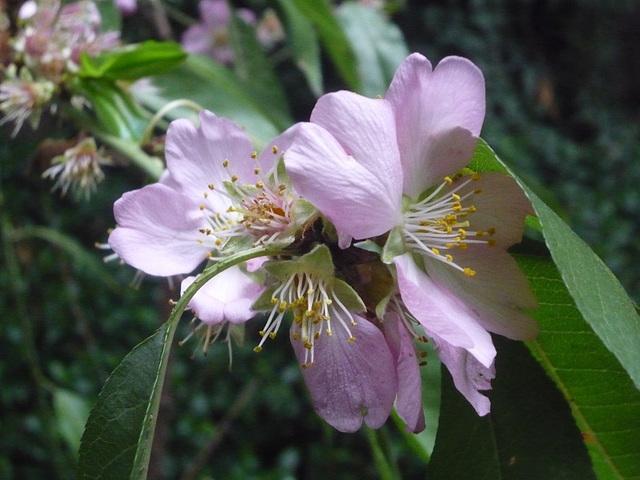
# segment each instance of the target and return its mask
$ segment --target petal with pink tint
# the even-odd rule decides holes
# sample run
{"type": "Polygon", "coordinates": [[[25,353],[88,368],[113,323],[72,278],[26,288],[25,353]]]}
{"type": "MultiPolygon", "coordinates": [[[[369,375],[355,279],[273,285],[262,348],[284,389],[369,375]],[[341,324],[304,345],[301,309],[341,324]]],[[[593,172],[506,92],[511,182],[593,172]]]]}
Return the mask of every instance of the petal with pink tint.
{"type": "MultiPolygon", "coordinates": [[[[534,213],[531,204],[520,187],[512,177],[501,173],[489,172],[479,175],[456,193],[462,196],[475,190],[479,193],[473,193],[463,202],[463,206],[474,205],[476,212],[466,217],[470,224],[469,229],[474,231],[493,232],[486,236],[481,239],[492,240],[498,246],[505,248],[521,241],[524,229],[526,215],[534,213]]],[[[461,183],[467,181],[470,177],[466,176],[454,181],[450,188],[454,188],[461,183]]]]}
{"type": "Polygon", "coordinates": [[[398,285],[403,302],[411,314],[423,327],[428,335],[435,335],[453,346],[467,350],[485,366],[490,366],[493,362],[496,352],[490,336],[478,322],[475,313],[451,293],[438,285],[416,265],[411,254],[405,254],[395,258],[394,262],[397,268],[398,285]]]}
{"type": "Polygon", "coordinates": [[[445,290],[455,292],[457,297],[474,311],[478,322],[487,330],[515,340],[531,340],[539,333],[539,326],[533,318],[519,310],[537,308],[537,301],[530,288],[527,280],[514,259],[505,251],[497,247],[491,247],[485,244],[470,244],[466,251],[452,251],[453,259],[459,266],[470,268],[476,272],[475,276],[469,277],[445,263],[425,256],[424,260],[426,270],[435,283],[445,290]]]}
{"type": "MultiPolygon", "coordinates": [[[[240,267],[236,265],[220,273],[204,284],[196,293],[188,305],[202,322],[211,325],[227,321],[231,323],[242,323],[254,317],[256,313],[251,308],[253,304],[266,288],[255,282],[243,272],[240,267]]],[[[181,295],[195,281],[196,277],[188,277],[181,283],[181,295]]]]}
{"type": "Polygon", "coordinates": [[[333,223],[338,232],[360,239],[381,235],[401,222],[401,191],[391,197],[386,182],[346,152],[343,147],[330,132],[318,125],[311,123],[304,123],[294,126],[296,137],[285,153],[285,166],[297,192],[311,203],[333,223]]]}
{"type": "Polygon", "coordinates": [[[318,101],[311,115],[310,121],[325,128],[340,144],[348,156],[352,158],[379,179],[378,186],[384,187],[382,194],[399,203],[402,190],[402,172],[396,137],[394,113],[390,103],[381,99],[372,99],[347,91],[342,91],[322,96],[318,101]]]}
{"type": "MultiPolygon", "coordinates": [[[[231,180],[232,175],[236,175],[241,183],[255,183],[255,162],[252,157],[253,149],[252,144],[242,129],[230,120],[219,117],[204,109],[200,114],[200,126],[196,128],[191,122],[185,119],[180,119],[171,123],[168,129],[165,148],[168,168],[172,178],[180,187],[182,191],[196,202],[202,202],[205,193],[210,193],[209,185],[213,184],[215,188],[223,189],[223,181],[231,180]],[[222,165],[226,159],[229,163],[228,169],[222,165]]],[[[225,210],[231,202],[221,195],[211,194],[208,199],[210,203],[218,197],[219,211],[225,210]]]]}
{"type": "Polygon", "coordinates": [[[166,276],[189,273],[204,260],[209,249],[198,241],[199,229],[208,227],[208,223],[197,205],[184,195],[162,184],[153,184],[138,190],[125,193],[114,205],[114,214],[118,227],[110,234],[108,242],[110,246],[124,262],[151,275],[166,276]]]}
{"type": "Polygon", "coordinates": [[[383,333],[395,362],[398,385],[396,408],[398,414],[405,423],[407,432],[417,433],[425,429],[424,411],[422,404],[422,384],[418,360],[411,336],[398,315],[394,313],[388,313],[385,317],[383,323],[383,333]]]}
{"type": "MultiPolygon", "coordinates": [[[[363,420],[370,428],[379,428],[385,423],[391,411],[396,394],[398,384],[392,356],[380,330],[366,319],[354,315],[358,325],[349,327],[356,340],[352,344],[348,340],[348,336],[343,328],[335,328],[332,336],[322,336],[315,341],[315,363],[302,370],[302,374],[311,396],[314,407],[319,415],[332,426],[342,432],[355,432],[361,427],[363,420]]],[[[299,362],[304,363],[306,350],[301,341],[291,338],[291,342],[299,362]]]]}
{"type": "Polygon", "coordinates": [[[404,172],[404,193],[415,199],[428,188],[438,182],[445,176],[453,174],[468,164],[471,159],[476,140],[480,133],[485,113],[485,87],[482,72],[469,60],[458,57],[448,57],[442,60],[433,71],[429,60],[415,52],[406,59],[396,72],[385,98],[394,105],[399,148],[404,172]]]}
{"type": "Polygon", "coordinates": [[[436,336],[433,336],[434,343],[440,359],[446,366],[452,377],[455,385],[458,390],[469,402],[480,416],[488,414],[490,410],[490,401],[486,396],[481,394],[480,391],[491,390],[491,381],[495,376],[495,368],[493,364],[488,367],[483,365],[474,357],[467,350],[453,346],[436,336]]]}

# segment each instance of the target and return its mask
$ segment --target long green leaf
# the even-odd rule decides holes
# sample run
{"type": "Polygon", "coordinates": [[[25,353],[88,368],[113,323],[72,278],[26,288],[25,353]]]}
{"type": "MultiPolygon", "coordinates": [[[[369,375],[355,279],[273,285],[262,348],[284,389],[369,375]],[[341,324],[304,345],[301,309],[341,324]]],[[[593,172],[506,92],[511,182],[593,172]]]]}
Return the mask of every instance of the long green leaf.
{"type": "Polygon", "coordinates": [[[339,7],[337,11],[338,18],[353,47],[356,56],[362,94],[368,96],[384,95],[398,67],[409,54],[402,32],[395,24],[374,9],[365,6],[354,2],[346,2],[339,7]]]}
{"type": "Polygon", "coordinates": [[[91,412],[81,441],[77,474],[77,479],[146,479],[151,449],[170,349],[178,322],[189,301],[201,286],[214,276],[233,265],[259,256],[282,253],[265,247],[257,247],[230,256],[206,269],[184,293],[174,308],[169,319],[157,332],[134,348],[114,371],[105,384],[97,402],[91,412]]]}
{"type": "Polygon", "coordinates": [[[286,24],[288,28],[288,35],[295,63],[305,76],[312,92],[318,98],[323,91],[321,62],[320,59],[320,50],[318,36],[311,22],[301,13],[293,0],[277,0],[283,12],[286,24]]]}
{"type": "Polygon", "coordinates": [[[340,24],[333,13],[332,6],[327,0],[294,0],[295,3],[299,10],[316,28],[319,36],[327,52],[344,80],[350,89],[357,92],[361,91],[361,83],[358,75],[356,59],[353,49],[340,24]]]}
{"type": "Polygon", "coordinates": [[[443,369],[442,402],[438,434],[428,473],[429,480],[461,479],[470,480],[507,480],[540,479],[587,480],[595,478],[580,433],[576,427],[566,402],[537,362],[533,359],[523,344],[496,337],[495,341],[498,351],[496,362],[497,375],[491,392],[492,412],[484,417],[479,417],[470,405],[456,390],[448,371],[443,369]]]}
{"type": "Polygon", "coordinates": [[[234,52],[234,72],[244,88],[246,93],[261,107],[263,111],[279,130],[283,130],[289,127],[293,122],[290,115],[286,98],[283,88],[276,75],[272,65],[257,40],[253,28],[234,15],[229,25],[229,40],[234,52]]]}
{"type": "Polygon", "coordinates": [[[135,80],[143,77],[147,77],[166,72],[186,59],[187,55],[178,44],[171,42],[160,42],[149,40],[137,45],[132,45],[122,49],[104,52],[94,58],[82,53],[80,70],[77,75],[87,78],[104,78],[112,80],[135,80]]]}
{"type": "MultiPolygon", "coordinates": [[[[640,478],[640,394],[637,389],[640,352],[639,318],[634,306],[616,279],[601,261],[533,191],[519,180],[530,199],[542,225],[544,238],[553,259],[519,259],[540,302],[540,308],[532,313],[539,321],[542,331],[536,341],[531,343],[531,349],[564,394],[582,431],[599,479],[640,478]]],[[[476,150],[472,167],[478,171],[509,171],[488,146],[482,140],[476,150]]]]}

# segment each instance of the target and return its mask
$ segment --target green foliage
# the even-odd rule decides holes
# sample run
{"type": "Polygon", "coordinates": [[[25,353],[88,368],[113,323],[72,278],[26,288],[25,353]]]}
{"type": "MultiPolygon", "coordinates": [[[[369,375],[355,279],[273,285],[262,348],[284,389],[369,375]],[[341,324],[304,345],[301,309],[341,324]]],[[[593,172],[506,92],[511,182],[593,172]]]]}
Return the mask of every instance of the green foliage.
{"type": "Polygon", "coordinates": [[[398,66],[410,53],[399,28],[386,17],[372,9],[354,2],[346,2],[339,7],[337,11],[338,18],[353,48],[356,58],[356,63],[361,84],[361,93],[367,96],[374,97],[378,95],[384,95],[398,66]]]}
{"type": "Polygon", "coordinates": [[[103,78],[111,80],[136,80],[143,77],[147,77],[163,73],[175,67],[185,60],[187,55],[178,44],[171,42],[158,42],[151,40],[119,50],[105,52],[95,57],[91,57],[83,53],[81,57],[81,64],[78,76],[85,78],[103,78]]]}
{"type": "Polygon", "coordinates": [[[429,465],[429,479],[465,478],[470,480],[481,479],[523,479],[528,478],[577,479],[595,479],[580,433],[576,428],[567,404],[541,368],[529,354],[525,346],[499,337],[494,337],[498,352],[496,363],[497,376],[492,383],[492,412],[484,417],[479,417],[468,403],[457,391],[448,372],[443,368],[442,401],[438,434],[432,459],[429,465]]]}

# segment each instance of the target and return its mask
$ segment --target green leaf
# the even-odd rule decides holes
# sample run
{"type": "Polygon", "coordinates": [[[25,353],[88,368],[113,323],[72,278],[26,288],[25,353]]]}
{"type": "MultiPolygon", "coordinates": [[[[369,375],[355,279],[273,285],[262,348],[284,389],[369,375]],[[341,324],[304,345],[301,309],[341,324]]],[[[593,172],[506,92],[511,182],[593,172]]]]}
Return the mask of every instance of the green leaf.
{"type": "Polygon", "coordinates": [[[183,294],[173,310],[169,319],[157,332],[134,348],[114,371],[106,382],[90,415],[81,442],[77,472],[77,479],[146,479],[151,448],[168,359],[178,321],[192,297],[208,280],[229,267],[256,257],[282,253],[282,251],[264,247],[257,247],[230,256],[205,269],[183,294]]]}
{"type": "Polygon", "coordinates": [[[468,480],[482,479],[501,480],[541,479],[586,480],[595,478],[580,433],[576,428],[568,406],[560,393],[523,344],[498,337],[494,337],[498,353],[496,361],[496,375],[490,395],[492,402],[492,413],[481,418],[456,389],[447,370],[443,367],[442,398],[437,439],[429,467],[429,480],[460,478],[468,480]]]}
{"type": "Polygon", "coordinates": [[[599,479],[615,479],[640,478],[640,394],[618,360],[606,347],[585,321],[568,291],[558,270],[550,258],[518,255],[516,259],[527,276],[541,306],[531,314],[539,321],[541,332],[537,339],[529,343],[530,349],[568,400],[577,423],[582,432],[599,479]]]}
{"type": "Polygon", "coordinates": [[[134,80],[163,73],[175,67],[185,60],[187,55],[182,49],[180,45],[174,42],[159,42],[151,40],[135,45],[131,45],[119,50],[106,52],[94,57],[82,54],[80,68],[78,76],[88,78],[104,78],[112,80],[134,80]]]}
{"type": "Polygon", "coordinates": [[[599,258],[563,221],[526,186],[521,184],[532,203],[543,229],[543,234],[551,255],[561,274],[562,278],[578,308],[586,321],[606,346],[616,356],[635,384],[640,389],[640,318],[632,302],[617,279],[599,258]]]}
{"type": "MultiPolygon", "coordinates": [[[[532,204],[543,230],[545,242],[568,290],[585,320],[611,352],[613,352],[628,373],[638,389],[640,389],[640,362],[637,357],[640,350],[640,318],[633,303],[619,282],[602,261],[569,227],[562,219],[535,194],[533,190],[516,177],[532,204]]],[[[480,167],[479,171],[509,171],[485,142],[481,140],[476,151],[471,167],[480,167]]]]}
{"type": "Polygon", "coordinates": [[[354,52],[344,31],[334,15],[332,5],[326,0],[293,0],[299,10],[316,28],[321,41],[340,74],[351,90],[359,92],[361,89],[360,79],[358,75],[356,59],[354,52]]]}
{"type": "Polygon", "coordinates": [[[56,388],[53,392],[53,405],[56,418],[56,424],[60,433],[72,452],[77,453],[79,449],[81,437],[89,414],[90,406],[85,398],[71,391],[60,388],[56,388]]]}
{"type": "Polygon", "coordinates": [[[403,35],[400,29],[386,17],[376,10],[354,2],[345,2],[338,8],[337,15],[346,35],[352,44],[357,60],[357,65],[361,86],[361,93],[367,96],[374,97],[378,95],[384,95],[398,67],[409,54],[403,35]]]}
{"type": "MultiPolygon", "coordinates": [[[[78,80],[73,86],[74,90],[89,100],[95,112],[95,120],[99,129],[107,133],[128,141],[138,141],[144,131],[148,121],[139,106],[135,104],[130,96],[122,90],[112,81],[105,79],[91,79],[87,78],[78,80]]],[[[89,125],[81,125],[83,129],[89,125]]]]}
{"type": "Polygon", "coordinates": [[[111,375],[105,384],[97,402],[90,414],[81,442],[80,455],[77,472],[77,479],[126,479],[146,478],[146,471],[160,398],[168,356],[177,322],[166,323],[153,335],[134,348],[111,375]]]}
{"type": "Polygon", "coordinates": [[[284,90],[278,79],[270,62],[256,38],[254,29],[233,14],[229,27],[229,41],[234,53],[234,72],[242,84],[246,92],[261,108],[278,129],[283,130],[289,127],[293,122],[290,115],[284,90]]]}
{"type": "MultiPolygon", "coordinates": [[[[263,103],[255,100],[234,73],[224,66],[207,57],[198,55],[190,55],[183,64],[167,73],[154,78],[154,85],[159,88],[136,93],[136,98],[153,110],[159,110],[172,100],[188,99],[213,112],[217,115],[227,117],[243,127],[258,149],[263,147],[280,133],[280,128],[274,122],[263,103]]],[[[191,110],[181,108],[172,110],[167,115],[172,119],[185,117],[197,123],[197,115],[191,110]]]]}
{"type": "Polygon", "coordinates": [[[282,10],[288,30],[287,37],[289,38],[294,60],[296,64],[305,76],[313,94],[317,97],[323,94],[322,74],[320,52],[318,36],[312,24],[300,11],[293,0],[277,0],[282,10]]]}
{"type": "MultiPolygon", "coordinates": [[[[597,474],[600,479],[640,478],[640,407],[639,378],[640,364],[637,360],[640,349],[640,321],[637,311],[619,283],[604,264],[589,248],[524,182],[516,178],[530,199],[538,217],[544,238],[552,259],[522,257],[518,258],[540,303],[539,309],[531,313],[540,323],[542,332],[530,346],[533,352],[563,393],[584,436],[597,474]]],[[[478,171],[508,171],[488,145],[480,140],[471,167],[478,171]]]]}

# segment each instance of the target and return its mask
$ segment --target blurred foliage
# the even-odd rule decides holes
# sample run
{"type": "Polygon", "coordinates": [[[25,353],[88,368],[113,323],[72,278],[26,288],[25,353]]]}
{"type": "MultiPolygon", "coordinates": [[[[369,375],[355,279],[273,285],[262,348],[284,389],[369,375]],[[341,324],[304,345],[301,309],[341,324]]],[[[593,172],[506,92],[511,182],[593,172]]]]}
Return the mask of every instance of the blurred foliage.
{"type": "MultiPolygon", "coordinates": [[[[613,269],[636,301],[640,301],[640,274],[634,266],[640,251],[640,225],[635,215],[640,206],[640,124],[637,117],[640,105],[640,5],[633,1],[545,0],[433,0],[392,4],[394,16],[412,51],[421,51],[434,62],[452,53],[469,57],[483,69],[487,82],[488,109],[483,136],[573,227],[613,269]]],[[[0,326],[0,377],[3,382],[0,398],[0,479],[73,478],[77,443],[70,438],[74,421],[53,400],[71,391],[89,407],[112,370],[135,344],[149,335],[169,316],[168,298],[178,296],[163,280],[146,279],[138,289],[129,288],[135,272],[114,263],[103,265],[93,243],[105,241],[107,229],[113,224],[112,203],[124,192],[145,184],[145,177],[113,167],[89,203],[50,194],[51,184],[39,176],[47,166],[35,149],[38,141],[27,130],[10,143],[6,125],[0,145],[0,215],[1,227],[0,310],[5,315],[0,326]],[[73,247],[42,234],[50,229],[83,246],[89,257],[76,255],[73,247]]],[[[204,359],[193,341],[174,351],[162,404],[149,478],[184,479],[348,479],[377,477],[365,432],[350,436],[334,431],[315,415],[284,336],[257,355],[248,347],[233,349],[233,371],[229,372],[226,346],[217,344],[204,359]]],[[[186,24],[173,15],[166,19],[168,31],[157,28],[162,9],[152,2],[142,4],[142,13],[122,20],[124,37],[131,42],[152,38],[177,40],[186,24]]],[[[286,52],[276,51],[271,58],[287,93],[294,120],[306,120],[316,98],[286,52]]],[[[406,479],[425,478],[425,467],[392,423],[379,432],[383,447],[391,448],[406,479]]],[[[327,54],[322,54],[326,91],[346,87],[327,54]]],[[[197,2],[168,0],[164,7],[197,17],[197,2]]],[[[279,10],[283,2],[257,0],[233,3],[260,11],[269,6],[279,10]]],[[[43,119],[45,131],[60,133],[55,118],[43,119]]],[[[188,335],[187,322],[179,328],[178,338],[188,335]]],[[[245,344],[256,344],[251,327],[245,344]]]]}

